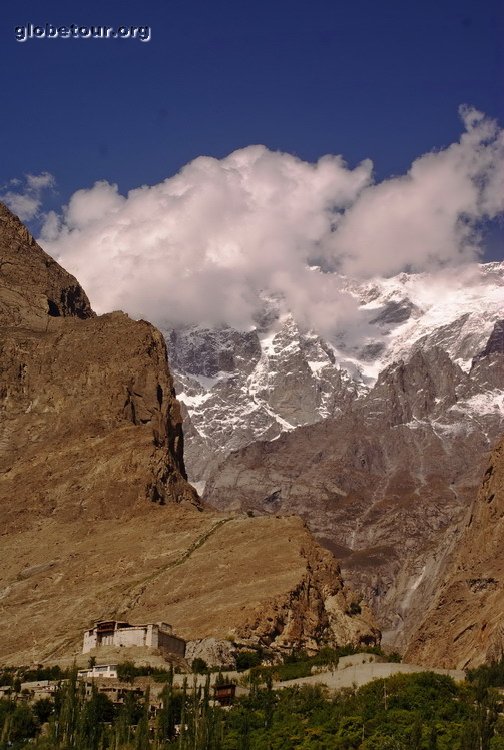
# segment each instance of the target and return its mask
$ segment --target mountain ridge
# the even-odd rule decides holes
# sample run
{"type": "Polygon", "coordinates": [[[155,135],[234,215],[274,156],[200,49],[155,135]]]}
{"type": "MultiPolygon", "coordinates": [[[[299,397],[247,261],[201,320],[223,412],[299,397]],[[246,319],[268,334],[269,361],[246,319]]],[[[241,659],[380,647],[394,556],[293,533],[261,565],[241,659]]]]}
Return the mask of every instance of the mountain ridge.
{"type": "Polygon", "coordinates": [[[148,621],[169,621],[186,639],[226,638],[283,652],[292,648],[319,648],[319,641],[331,643],[379,641],[380,633],[365,606],[358,615],[347,613],[354,596],[344,584],[335,558],[317,545],[300,519],[257,519],[205,511],[194,488],[186,482],[181,412],[168,366],[166,344],[160,332],[146,321],[133,321],[121,311],[95,316],[79,283],[45,254],[15,216],[0,206],[0,474],[0,605],[2,609],[1,664],[68,662],[80,652],[82,632],[97,620],[117,617],[148,621]]]}
{"type": "Polygon", "coordinates": [[[390,365],[409,358],[415,349],[443,349],[453,362],[465,372],[470,372],[474,358],[483,350],[495,324],[502,318],[502,300],[504,296],[504,262],[466,266],[451,276],[448,271],[436,274],[405,274],[364,283],[342,278],[342,288],[359,303],[360,324],[365,334],[353,335],[342,327],[330,341],[320,334],[297,323],[290,314],[282,313],[280,300],[265,300],[265,312],[253,330],[240,332],[226,325],[216,329],[198,327],[162,329],[169,343],[177,393],[183,406],[185,430],[188,436],[187,461],[190,478],[201,488],[216,466],[227,454],[257,440],[275,440],[283,432],[336,416],[347,409],[350,402],[363,397],[375,386],[380,374],[390,365]]]}

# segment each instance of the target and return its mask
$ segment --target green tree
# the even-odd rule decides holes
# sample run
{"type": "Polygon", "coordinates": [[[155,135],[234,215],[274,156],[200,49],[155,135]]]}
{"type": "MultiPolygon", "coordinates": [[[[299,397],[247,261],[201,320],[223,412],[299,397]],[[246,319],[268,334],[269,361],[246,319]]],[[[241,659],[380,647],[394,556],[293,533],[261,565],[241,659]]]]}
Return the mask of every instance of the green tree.
{"type": "Polygon", "coordinates": [[[243,651],[238,654],[236,658],[236,665],[237,671],[243,671],[260,665],[262,661],[262,654],[257,651],[243,651]]]}
{"type": "Polygon", "coordinates": [[[437,740],[438,734],[436,726],[433,723],[430,728],[428,744],[428,750],[438,750],[438,744],[437,740]]]}
{"type": "Polygon", "coordinates": [[[24,703],[18,703],[12,712],[7,741],[11,743],[15,743],[25,741],[32,738],[36,735],[38,727],[36,720],[30,706],[24,703]]]}
{"type": "Polygon", "coordinates": [[[191,663],[191,669],[194,674],[204,674],[208,671],[208,667],[207,662],[203,659],[197,656],[191,663]]]}
{"type": "Polygon", "coordinates": [[[421,750],[422,746],[422,720],[419,714],[416,714],[414,722],[412,726],[411,733],[411,750],[421,750]]]}
{"type": "Polygon", "coordinates": [[[33,712],[39,724],[41,725],[47,722],[53,712],[54,708],[54,704],[52,700],[48,698],[42,698],[35,702],[33,706],[33,712]]]}
{"type": "Polygon", "coordinates": [[[67,681],[62,688],[61,703],[61,707],[55,725],[56,732],[55,741],[60,744],[69,748],[74,748],[77,734],[79,716],[81,705],[81,697],[80,690],[77,679],[77,669],[74,662],[67,681]]]}
{"type": "Polygon", "coordinates": [[[117,675],[119,680],[132,684],[137,674],[137,670],[134,663],[131,661],[126,660],[126,661],[119,663],[117,667],[117,675]]]}
{"type": "Polygon", "coordinates": [[[161,707],[157,719],[157,737],[159,742],[163,743],[172,739],[175,735],[176,715],[176,704],[173,687],[173,669],[171,667],[168,678],[163,688],[161,695],[161,707]]]}
{"type": "Polygon", "coordinates": [[[147,687],[142,708],[142,712],[135,735],[135,750],[148,750],[149,746],[149,721],[150,699],[150,688],[147,687]]]}
{"type": "Polygon", "coordinates": [[[94,683],[91,689],[91,696],[87,702],[79,707],[78,720],[78,725],[75,744],[76,748],[88,750],[98,750],[99,745],[101,738],[101,730],[98,706],[98,699],[99,693],[94,683]]]}

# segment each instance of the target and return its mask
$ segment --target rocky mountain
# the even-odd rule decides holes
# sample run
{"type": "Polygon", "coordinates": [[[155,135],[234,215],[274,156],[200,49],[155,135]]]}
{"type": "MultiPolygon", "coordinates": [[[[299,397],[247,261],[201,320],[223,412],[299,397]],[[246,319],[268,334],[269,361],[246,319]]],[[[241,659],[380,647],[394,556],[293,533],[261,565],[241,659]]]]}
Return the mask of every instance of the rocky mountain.
{"type": "Polygon", "coordinates": [[[297,513],[302,516],[318,539],[341,559],[345,576],[373,608],[389,642],[402,649],[407,644],[446,565],[446,553],[477,488],[488,452],[504,430],[504,357],[499,348],[501,321],[495,322],[483,341],[473,333],[477,351],[464,350],[472,363],[454,361],[456,334],[449,334],[454,348],[439,346],[440,339],[447,341],[447,330],[418,338],[406,357],[382,369],[373,387],[349,403],[340,415],[283,434],[276,440],[255,442],[231,454],[208,479],[203,500],[217,508],[241,510],[261,514],[297,513]]]}
{"type": "Polygon", "coordinates": [[[79,653],[83,630],[100,618],[171,622],[177,632],[189,639],[234,639],[237,644],[262,644],[281,651],[294,646],[316,649],[319,643],[371,643],[380,636],[366,607],[356,607],[353,595],[344,585],[333,555],[319,547],[298,518],[254,518],[202,511],[198,497],[185,478],[180,408],[175,398],[164,339],[158,330],[144,321],[135,321],[118,312],[96,317],[77,281],[45,254],[14,215],[0,205],[0,604],[2,611],[0,662],[14,664],[70,659],[79,653]]]}
{"type": "Polygon", "coordinates": [[[156,502],[181,501],[198,502],[196,494],[185,479],[180,411],[166,364],[166,345],[160,333],[148,323],[131,321],[123,312],[96,317],[77,282],[43,252],[15,217],[2,208],[0,231],[1,274],[0,405],[0,490],[2,502],[2,530],[17,529],[36,523],[39,518],[73,518],[81,516],[116,516],[147,498],[156,502]]]}
{"type": "Polygon", "coordinates": [[[186,460],[190,477],[200,487],[222,459],[232,451],[256,440],[272,440],[300,425],[311,424],[341,412],[357,395],[361,384],[353,380],[346,370],[337,366],[332,348],[319,336],[301,329],[289,315],[282,320],[273,319],[269,328],[240,332],[226,326],[216,329],[193,327],[166,332],[170,353],[170,362],[174,370],[176,391],[183,408],[186,443],[186,460]]]}
{"type": "Polygon", "coordinates": [[[478,362],[472,376],[463,372],[441,349],[428,352],[416,351],[409,361],[390,366],[382,373],[374,389],[342,416],[284,434],[277,441],[255,443],[230,455],[208,481],[204,500],[215,507],[270,514],[300,513],[320,541],[341,559],[344,574],[364,595],[396,646],[404,646],[443,563],[446,542],[470,503],[483,468],[486,453],[504,428],[504,418],[491,390],[480,393],[478,382],[492,377],[504,379],[503,357],[499,354],[478,362]]]}
{"type": "Polygon", "coordinates": [[[166,330],[177,391],[183,408],[189,476],[204,493],[204,501],[220,509],[272,515],[298,513],[319,540],[342,561],[344,574],[374,609],[390,643],[405,649],[447,564],[446,554],[474,496],[489,451],[504,430],[504,372],[503,335],[504,263],[491,263],[432,274],[406,274],[364,283],[341,278],[341,288],[358,302],[359,317],[353,327],[337,329],[330,340],[296,323],[278,299],[270,298],[254,329],[239,333],[230,327],[166,330]]]}
{"type": "Polygon", "coordinates": [[[502,550],[502,540],[504,532],[504,440],[501,440],[491,455],[486,469],[481,487],[460,535],[453,547],[445,577],[438,582],[435,595],[418,630],[413,633],[406,657],[417,663],[455,665],[462,668],[501,658],[504,648],[504,630],[502,622],[502,615],[504,604],[504,556],[502,550]]]}
{"type": "Polygon", "coordinates": [[[2,326],[20,327],[45,331],[49,318],[70,317],[86,319],[94,316],[87,297],[75,278],[69,274],[38,246],[26,228],[4,205],[0,203],[0,270],[2,282],[0,302],[0,322],[2,326]]]}
{"type": "Polygon", "coordinates": [[[501,318],[504,295],[504,263],[490,263],[458,270],[456,274],[409,274],[363,283],[341,278],[341,288],[359,304],[359,318],[354,326],[336,328],[330,340],[295,322],[289,312],[282,312],[281,299],[265,298],[265,309],[252,330],[238,331],[226,326],[216,329],[194,327],[164,330],[168,341],[177,394],[183,406],[187,466],[190,479],[201,488],[223,458],[231,452],[258,440],[275,440],[281,433],[343,414],[351,402],[366,395],[376,382],[380,372],[390,365],[409,358],[415,348],[427,351],[439,347],[466,373],[471,369],[473,357],[482,352],[496,322],[501,318]]]}

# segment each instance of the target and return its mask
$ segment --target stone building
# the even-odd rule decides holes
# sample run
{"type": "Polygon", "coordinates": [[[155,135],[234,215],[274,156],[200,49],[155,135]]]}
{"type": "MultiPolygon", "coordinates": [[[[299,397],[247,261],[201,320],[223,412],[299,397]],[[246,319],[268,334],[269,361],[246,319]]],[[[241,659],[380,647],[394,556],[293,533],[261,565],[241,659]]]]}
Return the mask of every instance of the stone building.
{"type": "Polygon", "coordinates": [[[162,622],[142,625],[133,625],[127,622],[113,621],[98,621],[95,626],[84,633],[82,653],[87,653],[94,649],[105,646],[118,647],[146,647],[161,650],[184,658],[186,641],[173,634],[171,625],[162,622]]]}

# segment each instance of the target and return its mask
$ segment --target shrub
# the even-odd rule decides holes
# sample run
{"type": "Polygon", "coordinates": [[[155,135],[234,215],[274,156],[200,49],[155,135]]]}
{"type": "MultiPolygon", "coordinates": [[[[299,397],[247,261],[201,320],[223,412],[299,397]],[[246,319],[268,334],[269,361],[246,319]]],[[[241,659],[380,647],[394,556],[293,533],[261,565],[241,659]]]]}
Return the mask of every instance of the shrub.
{"type": "Polygon", "coordinates": [[[208,672],[208,666],[205,660],[199,657],[197,657],[192,661],[191,666],[192,672],[196,674],[204,674],[208,672]]]}
{"type": "Polygon", "coordinates": [[[48,698],[42,698],[35,702],[33,706],[33,712],[40,725],[46,723],[53,712],[54,705],[52,701],[48,698]]]}
{"type": "Polygon", "coordinates": [[[361,606],[358,602],[352,601],[345,611],[346,614],[350,616],[354,616],[360,614],[361,614],[362,610],[361,606]]]}
{"type": "Polygon", "coordinates": [[[125,661],[117,665],[117,671],[118,679],[122,681],[133,683],[134,680],[137,673],[136,667],[132,661],[125,661]]]}
{"type": "Polygon", "coordinates": [[[243,651],[238,654],[236,658],[236,665],[237,671],[243,671],[255,667],[260,666],[262,659],[262,653],[257,651],[243,651]]]}

